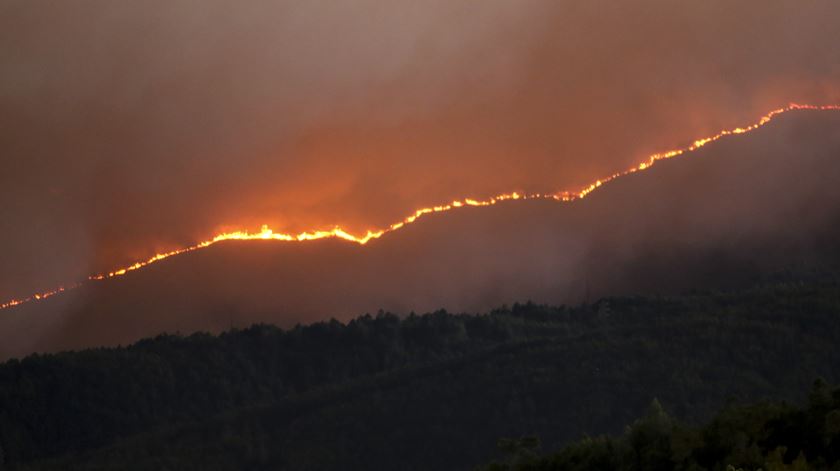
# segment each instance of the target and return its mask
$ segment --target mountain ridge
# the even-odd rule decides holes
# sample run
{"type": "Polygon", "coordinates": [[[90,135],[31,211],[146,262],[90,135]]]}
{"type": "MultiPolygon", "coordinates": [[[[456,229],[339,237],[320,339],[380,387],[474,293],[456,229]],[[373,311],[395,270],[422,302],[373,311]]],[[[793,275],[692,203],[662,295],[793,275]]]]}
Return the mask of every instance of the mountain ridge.
{"type": "Polygon", "coordinates": [[[394,312],[427,311],[439,308],[478,311],[519,298],[556,303],[584,301],[589,296],[630,292],[673,292],[708,283],[722,286],[745,281],[762,271],[801,262],[818,263],[837,247],[832,241],[839,228],[835,209],[840,203],[840,193],[833,184],[840,175],[840,140],[833,131],[840,127],[840,115],[800,112],[775,121],[754,132],[706,146],[686,156],[616,180],[571,205],[544,200],[517,200],[461,212],[439,214],[365,247],[330,239],[291,245],[225,242],[206,250],[168,259],[121,277],[3,314],[4,332],[34,331],[33,337],[14,335],[0,357],[90,345],[123,343],[162,331],[218,330],[263,321],[289,325],[331,317],[343,319],[382,308],[394,312]]]}
{"type": "MultiPolygon", "coordinates": [[[[305,231],[298,234],[275,233],[264,224],[260,232],[237,231],[219,234],[213,238],[196,244],[167,252],[159,253],[144,261],[139,261],[127,266],[103,273],[89,276],[87,281],[100,281],[123,275],[170,257],[188,253],[208,247],[217,243],[232,240],[276,240],[288,242],[296,241],[300,242],[330,238],[345,240],[363,245],[414,222],[425,215],[448,211],[459,208],[491,206],[501,201],[525,199],[550,199],[566,202],[570,202],[582,199],[605,184],[640,171],[646,170],[659,162],[692,152],[726,137],[748,133],[760,128],[769,123],[779,116],[795,111],[840,111],[840,105],[815,105],[791,103],[786,107],[770,111],[753,124],[720,131],[714,135],[697,139],[687,146],[650,155],[647,159],[638,165],[597,180],[577,191],[563,191],[545,194],[531,194],[514,192],[502,194],[482,200],[466,198],[441,205],[417,210],[410,216],[383,229],[367,230],[365,235],[354,235],[337,226],[330,230],[305,231]]],[[[19,299],[14,299],[0,304],[0,310],[48,298],[79,287],[82,282],[77,282],[19,299]]]]}

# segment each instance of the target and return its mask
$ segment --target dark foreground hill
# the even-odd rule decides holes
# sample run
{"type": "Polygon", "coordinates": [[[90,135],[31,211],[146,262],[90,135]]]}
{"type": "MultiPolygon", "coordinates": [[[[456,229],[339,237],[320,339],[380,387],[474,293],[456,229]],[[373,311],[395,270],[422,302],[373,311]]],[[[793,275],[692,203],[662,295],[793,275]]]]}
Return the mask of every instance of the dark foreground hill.
{"type": "Polygon", "coordinates": [[[495,459],[498,438],[540,435],[547,453],[585,434],[619,433],[657,398],[670,414],[691,424],[706,420],[724,404],[761,399],[799,400],[816,377],[840,381],[840,276],[822,275],[781,275],[740,290],[698,292],[670,297],[614,297],[573,307],[551,307],[528,304],[499,309],[487,315],[456,315],[443,312],[400,318],[387,314],[360,317],[346,324],[334,321],[285,330],[264,325],[214,335],[162,336],[122,348],[105,348],[12,360],[0,366],[0,446],[5,466],[12,469],[465,469],[495,459]]]}
{"type": "Polygon", "coordinates": [[[576,470],[580,471],[713,470],[752,470],[785,471],[840,470],[840,388],[830,386],[821,378],[814,382],[805,405],[799,407],[783,402],[764,402],[748,405],[729,405],[716,415],[713,420],[699,427],[687,426],[668,416],[658,401],[654,400],[647,414],[629,425],[621,437],[586,438],[566,446],[556,452],[541,456],[539,437],[532,436],[499,440],[499,448],[507,452],[507,459],[487,466],[486,471],[542,470],[547,471],[576,470]]]}
{"type": "Polygon", "coordinates": [[[335,318],[346,321],[363,312],[426,312],[442,306],[454,311],[483,312],[510,301],[529,299],[548,304],[575,304],[606,295],[678,293],[698,286],[719,288],[741,286],[757,274],[800,263],[822,263],[826,258],[840,259],[840,112],[794,111],[749,134],[727,137],[691,153],[604,185],[585,199],[569,204],[546,201],[508,201],[492,207],[471,208],[432,215],[363,247],[334,239],[303,243],[229,242],[166,260],[119,278],[3,312],[0,318],[0,359],[32,353],[129,343],[165,331],[219,331],[266,322],[285,327],[335,318]]]}

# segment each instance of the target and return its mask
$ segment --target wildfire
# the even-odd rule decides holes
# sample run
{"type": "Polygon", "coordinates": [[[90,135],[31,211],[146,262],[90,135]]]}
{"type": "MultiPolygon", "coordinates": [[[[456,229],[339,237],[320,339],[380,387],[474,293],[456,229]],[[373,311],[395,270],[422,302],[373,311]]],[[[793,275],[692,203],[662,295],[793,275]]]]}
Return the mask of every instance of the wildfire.
{"type": "Polygon", "coordinates": [[[14,299],[4,303],[0,304],[0,310],[12,307],[33,301],[39,301],[59,294],[65,291],[76,288],[81,286],[81,283],[75,283],[66,287],[62,286],[50,291],[34,294],[28,297],[20,299],[14,299]]]}
{"type": "MultiPolygon", "coordinates": [[[[516,192],[502,194],[483,200],[468,198],[453,201],[447,204],[419,209],[402,220],[382,229],[370,230],[363,234],[352,234],[339,227],[328,230],[309,231],[296,234],[277,233],[264,224],[259,232],[238,231],[219,234],[208,240],[200,242],[192,246],[154,255],[148,259],[110,272],[89,276],[87,281],[98,281],[121,276],[167,258],[205,248],[217,243],[230,240],[266,240],[298,242],[331,238],[336,238],[363,245],[388,233],[398,230],[428,214],[450,211],[457,208],[491,206],[503,201],[526,199],[547,199],[565,202],[570,202],[584,198],[603,185],[623,176],[648,169],[660,161],[676,157],[693,151],[727,136],[747,133],[765,125],[781,114],[795,110],[840,111],[840,105],[823,105],[791,104],[786,107],[772,110],[751,125],[721,131],[715,135],[695,140],[692,144],[686,147],[650,155],[646,160],[631,168],[599,179],[577,191],[563,191],[547,194],[523,194],[516,192]]],[[[0,305],[0,310],[47,298],[81,286],[82,282],[70,285],[24,298],[11,300],[0,305]]]]}

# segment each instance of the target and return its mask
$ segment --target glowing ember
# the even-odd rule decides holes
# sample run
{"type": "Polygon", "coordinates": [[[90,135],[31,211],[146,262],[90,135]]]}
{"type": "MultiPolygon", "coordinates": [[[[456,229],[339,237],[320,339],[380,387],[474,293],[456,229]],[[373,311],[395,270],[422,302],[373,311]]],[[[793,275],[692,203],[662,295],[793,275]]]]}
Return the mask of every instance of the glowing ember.
{"type": "MultiPolygon", "coordinates": [[[[121,276],[167,258],[208,247],[216,243],[231,240],[245,240],[306,241],[330,238],[337,238],[363,245],[414,222],[426,214],[449,211],[457,208],[494,205],[501,201],[527,199],[548,199],[569,202],[584,198],[598,188],[619,177],[648,169],[661,160],[669,159],[696,150],[725,136],[748,133],[766,124],[779,115],[794,110],[803,110],[840,111],[840,105],[813,105],[791,104],[786,107],[771,111],[749,126],[720,131],[715,135],[696,140],[690,146],[651,155],[645,161],[630,169],[599,179],[577,191],[563,191],[551,194],[521,194],[516,192],[498,195],[485,200],[466,198],[443,205],[419,209],[404,219],[383,229],[369,230],[364,234],[355,235],[337,227],[330,230],[309,231],[296,234],[277,233],[265,225],[257,232],[239,231],[219,234],[212,238],[189,247],[155,255],[148,259],[110,272],[89,276],[88,281],[96,281],[121,276]]],[[[0,305],[0,310],[26,303],[41,300],[81,286],[81,282],[19,299],[13,299],[0,305]]]]}
{"type": "Polygon", "coordinates": [[[50,291],[45,292],[32,295],[28,297],[20,299],[13,299],[0,305],[0,310],[8,308],[33,301],[37,301],[45,299],[61,293],[65,291],[79,287],[82,283],[75,283],[66,287],[62,286],[50,291]]]}

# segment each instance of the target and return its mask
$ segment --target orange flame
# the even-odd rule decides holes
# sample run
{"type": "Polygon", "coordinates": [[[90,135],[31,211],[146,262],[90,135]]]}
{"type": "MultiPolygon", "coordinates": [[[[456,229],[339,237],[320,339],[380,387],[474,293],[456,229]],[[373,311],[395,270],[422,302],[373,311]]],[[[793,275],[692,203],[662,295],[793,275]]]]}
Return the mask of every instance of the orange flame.
{"type": "MultiPolygon", "coordinates": [[[[277,233],[264,224],[259,232],[238,231],[219,234],[210,239],[188,247],[154,255],[150,258],[110,272],[89,276],[88,281],[98,281],[120,276],[167,258],[205,248],[217,243],[230,240],[268,240],[298,242],[330,238],[336,238],[364,245],[390,232],[396,231],[426,215],[466,207],[491,206],[503,201],[526,199],[549,199],[564,202],[569,202],[582,199],[598,188],[620,177],[648,169],[660,161],[676,157],[693,151],[727,136],[747,133],[765,125],[778,116],[787,112],[797,110],[830,111],[840,111],[840,105],[823,105],[791,104],[786,107],[773,110],[763,116],[756,122],[747,126],[724,130],[714,135],[696,140],[689,146],[651,155],[644,161],[632,168],[601,178],[577,191],[565,191],[549,194],[521,194],[517,192],[502,194],[483,200],[468,198],[453,201],[447,204],[419,209],[402,220],[382,229],[370,230],[363,234],[352,234],[339,227],[328,230],[309,231],[296,234],[277,233]]],[[[0,310],[26,303],[44,299],[78,287],[83,283],[76,283],[65,287],[19,299],[14,299],[0,305],[0,310]]]]}
{"type": "Polygon", "coordinates": [[[22,304],[34,301],[39,301],[59,294],[65,291],[77,288],[81,286],[81,283],[76,283],[66,286],[62,286],[50,291],[34,294],[28,297],[19,299],[13,299],[7,302],[0,304],[0,310],[16,306],[22,304]]]}

